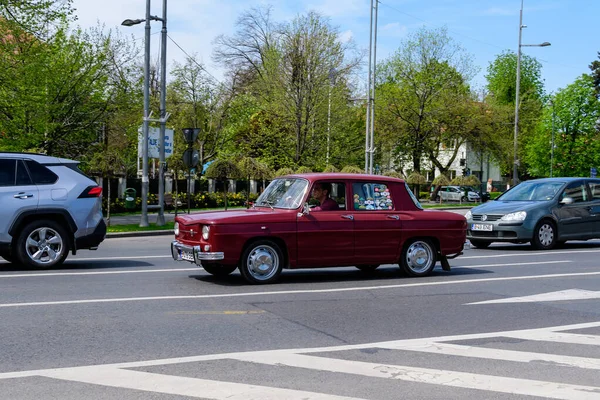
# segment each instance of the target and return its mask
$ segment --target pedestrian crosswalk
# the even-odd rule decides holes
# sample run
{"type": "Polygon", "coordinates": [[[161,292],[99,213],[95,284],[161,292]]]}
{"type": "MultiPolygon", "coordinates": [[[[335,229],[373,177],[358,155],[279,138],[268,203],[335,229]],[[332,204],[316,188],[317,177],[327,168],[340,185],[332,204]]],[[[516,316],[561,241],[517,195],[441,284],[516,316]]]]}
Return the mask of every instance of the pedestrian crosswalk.
{"type": "Polygon", "coordinates": [[[138,392],[149,392],[189,398],[224,400],[307,400],[431,398],[501,398],[600,399],[600,322],[587,323],[531,329],[410,339],[342,346],[228,353],[114,364],[6,373],[0,373],[0,384],[10,379],[41,377],[60,381],[103,386],[138,392]]]}

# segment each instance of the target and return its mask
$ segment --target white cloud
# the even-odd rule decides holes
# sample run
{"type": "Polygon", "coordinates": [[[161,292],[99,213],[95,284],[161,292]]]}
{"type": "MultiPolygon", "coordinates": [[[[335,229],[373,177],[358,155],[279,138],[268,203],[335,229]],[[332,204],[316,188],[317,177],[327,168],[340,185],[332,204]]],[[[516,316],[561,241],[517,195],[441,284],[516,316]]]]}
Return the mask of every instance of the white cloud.
{"type": "Polygon", "coordinates": [[[381,34],[390,37],[405,37],[408,32],[408,27],[397,22],[394,23],[390,23],[385,25],[381,28],[381,34]]]}
{"type": "Polygon", "coordinates": [[[343,43],[349,42],[349,41],[353,40],[353,35],[354,37],[352,30],[347,30],[345,31],[340,33],[339,37],[339,41],[343,43]]]}

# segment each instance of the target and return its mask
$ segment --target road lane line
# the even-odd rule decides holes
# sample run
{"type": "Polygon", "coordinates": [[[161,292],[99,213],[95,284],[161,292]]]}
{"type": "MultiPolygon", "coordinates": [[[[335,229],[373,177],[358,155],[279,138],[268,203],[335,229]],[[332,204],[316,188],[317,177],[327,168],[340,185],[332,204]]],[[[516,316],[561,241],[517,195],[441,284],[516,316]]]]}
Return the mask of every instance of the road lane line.
{"type": "Polygon", "coordinates": [[[125,270],[115,271],[97,271],[75,272],[65,272],[43,273],[20,274],[0,275],[0,278],[10,278],[33,277],[44,277],[67,276],[92,275],[100,275],[123,274],[148,273],[165,272],[174,272],[195,271],[204,270],[201,268],[197,267],[195,268],[182,268],[178,269],[174,268],[168,269],[156,269],[134,270],[125,270]]]}
{"type": "Polygon", "coordinates": [[[235,358],[239,360],[262,364],[278,366],[282,365],[320,371],[333,372],[380,378],[479,390],[556,399],[564,399],[597,400],[600,387],[567,384],[517,378],[512,378],[447,370],[374,363],[294,354],[279,353],[270,356],[264,354],[260,355],[250,354],[235,358]]]}
{"type": "Polygon", "coordinates": [[[447,342],[465,340],[472,340],[504,337],[508,337],[512,334],[545,334],[549,332],[560,332],[574,330],[600,328],[600,321],[528,329],[464,334],[423,338],[394,340],[390,341],[322,347],[297,348],[276,350],[269,350],[212,354],[128,362],[90,365],[86,366],[43,369],[0,373],[0,380],[38,376],[76,368],[93,368],[100,367],[126,369],[141,368],[218,360],[244,357],[248,355],[267,356],[275,354],[303,354],[346,351],[373,348],[400,347],[409,346],[423,346],[433,342],[447,342]]]}
{"type": "MultiPolygon", "coordinates": [[[[489,255],[465,256],[460,256],[460,259],[476,259],[489,258],[512,257],[524,257],[531,256],[548,255],[565,254],[570,255],[584,253],[596,253],[600,252],[600,249],[596,250],[582,250],[572,249],[574,250],[562,251],[556,251],[552,250],[548,251],[534,252],[510,253],[489,255]]],[[[493,250],[492,248],[488,250],[493,250]]]]}
{"type": "Polygon", "coordinates": [[[553,260],[555,261],[550,261],[540,262],[542,261],[535,262],[521,263],[487,264],[478,265],[452,266],[451,269],[472,269],[481,268],[498,267],[517,266],[534,265],[538,265],[542,264],[544,265],[548,264],[569,263],[573,261],[567,260],[553,260]]]}
{"type": "Polygon", "coordinates": [[[121,388],[206,399],[223,400],[359,400],[361,399],[355,398],[297,390],[228,382],[185,377],[102,367],[87,367],[50,371],[41,375],[49,378],[121,388]]]}
{"type": "Polygon", "coordinates": [[[576,344],[596,346],[600,346],[600,336],[596,335],[587,335],[568,333],[544,331],[539,331],[535,332],[516,332],[508,334],[507,337],[526,340],[539,341],[547,341],[552,342],[576,344]]]}
{"type": "Polygon", "coordinates": [[[430,342],[425,344],[421,343],[413,344],[403,344],[380,346],[378,347],[393,350],[410,351],[444,355],[496,360],[525,363],[532,363],[532,368],[538,363],[551,363],[556,365],[586,369],[600,370],[600,359],[571,356],[567,356],[551,354],[508,350],[461,345],[446,343],[430,342]]]}
{"type": "Polygon", "coordinates": [[[483,283],[520,280],[545,279],[570,278],[577,277],[596,276],[600,275],[600,272],[588,272],[584,273],[572,273],[506,277],[475,279],[449,280],[442,281],[391,285],[324,289],[314,289],[238,293],[203,295],[154,296],[148,297],[114,298],[73,300],[38,302],[6,303],[0,304],[0,308],[38,306],[85,304],[124,302],[147,301],[176,300],[189,300],[222,298],[255,297],[273,295],[315,294],[320,293],[326,294],[331,293],[407,288],[434,286],[455,285],[475,283],[483,283]]]}

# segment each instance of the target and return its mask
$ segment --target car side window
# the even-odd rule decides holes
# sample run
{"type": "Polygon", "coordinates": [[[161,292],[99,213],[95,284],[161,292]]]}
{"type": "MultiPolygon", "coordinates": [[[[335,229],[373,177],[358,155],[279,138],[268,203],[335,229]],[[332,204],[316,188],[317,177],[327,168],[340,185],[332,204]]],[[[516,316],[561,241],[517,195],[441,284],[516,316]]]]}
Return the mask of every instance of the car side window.
{"type": "Polygon", "coordinates": [[[44,166],[34,161],[30,160],[25,160],[26,164],[31,176],[32,180],[36,185],[51,184],[56,183],[58,176],[44,166]]]}
{"type": "MultiPolygon", "coordinates": [[[[346,210],[346,186],[344,183],[330,182],[329,183],[331,186],[331,192],[328,196],[332,199],[338,204],[338,210],[346,210]]],[[[319,206],[319,201],[311,195],[308,201],[310,207],[319,206]]],[[[316,183],[321,183],[320,181],[316,183]]]]}
{"type": "Polygon", "coordinates": [[[353,200],[354,210],[362,211],[373,210],[393,210],[394,206],[390,191],[387,185],[378,183],[353,183],[353,200]]]}
{"type": "Polygon", "coordinates": [[[592,199],[596,200],[600,200],[600,182],[589,182],[588,184],[592,198],[592,199]]]}
{"type": "Polygon", "coordinates": [[[568,197],[572,198],[575,203],[588,201],[587,196],[586,188],[584,182],[573,182],[568,185],[565,189],[562,195],[562,198],[568,197]]]}
{"type": "Polygon", "coordinates": [[[0,159],[0,186],[14,186],[15,184],[16,160],[12,159],[0,159]]]}
{"type": "Polygon", "coordinates": [[[16,166],[16,184],[17,186],[21,186],[32,185],[32,181],[27,170],[23,161],[22,160],[18,160],[16,166]]]}

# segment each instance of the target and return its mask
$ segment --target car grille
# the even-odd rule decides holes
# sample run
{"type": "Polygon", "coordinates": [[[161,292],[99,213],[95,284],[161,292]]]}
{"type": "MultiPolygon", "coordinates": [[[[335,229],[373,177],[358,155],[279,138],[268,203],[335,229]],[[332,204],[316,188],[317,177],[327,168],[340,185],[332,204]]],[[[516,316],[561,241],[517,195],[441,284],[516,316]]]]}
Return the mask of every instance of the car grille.
{"type": "Polygon", "coordinates": [[[473,214],[472,216],[472,220],[475,221],[487,221],[491,222],[500,220],[502,217],[502,215],[479,214],[473,214]],[[483,215],[486,215],[486,219],[483,219],[483,215]]]}

